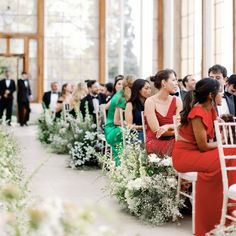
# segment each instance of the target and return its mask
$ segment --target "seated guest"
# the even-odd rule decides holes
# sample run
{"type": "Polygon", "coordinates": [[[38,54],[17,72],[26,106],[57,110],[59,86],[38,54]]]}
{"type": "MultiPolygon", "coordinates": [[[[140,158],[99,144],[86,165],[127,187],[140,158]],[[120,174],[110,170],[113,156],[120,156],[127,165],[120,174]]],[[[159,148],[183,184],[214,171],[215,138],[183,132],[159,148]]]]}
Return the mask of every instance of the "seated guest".
{"type": "MultiPolygon", "coordinates": [[[[225,90],[228,90],[229,85],[227,85],[227,80],[228,80],[227,76],[227,72],[226,68],[220,65],[217,64],[209,68],[208,75],[212,78],[218,80],[221,86],[220,91],[224,92],[223,93],[222,105],[221,106],[217,106],[217,109],[218,115],[226,114],[230,114],[235,115],[235,109],[234,98],[233,94],[232,94],[225,90]]],[[[230,83],[230,90],[234,87],[233,84],[234,79],[231,79],[230,83]]]]}
{"type": "Polygon", "coordinates": [[[226,84],[225,89],[224,97],[226,98],[226,102],[227,102],[229,110],[229,114],[236,116],[236,104],[235,100],[236,96],[236,74],[232,74],[227,80],[226,84]]]}
{"type": "Polygon", "coordinates": [[[141,112],[144,111],[144,103],[146,99],[150,96],[151,92],[151,87],[148,81],[143,79],[138,79],[134,81],[131,91],[131,96],[127,104],[126,103],[125,113],[125,117],[126,125],[133,129],[137,130],[138,134],[139,140],[143,141],[142,120],[141,116],[141,112]]]}
{"type": "Polygon", "coordinates": [[[185,96],[186,95],[188,91],[193,90],[195,89],[196,81],[196,80],[193,75],[188,75],[184,77],[182,81],[184,88],[185,89],[180,90],[181,99],[184,100],[185,96]]]}
{"type": "Polygon", "coordinates": [[[227,70],[224,66],[217,64],[213,65],[213,66],[209,68],[208,72],[208,76],[214,79],[218,80],[218,83],[219,81],[221,88],[222,86],[221,90],[224,91],[224,89],[227,79],[227,70]]]}
{"type": "Polygon", "coordinates": [[[123,141],[122,136],[120,112],[121,109],[124,110],[126,105],[126,102],[130,99],[131,89],[132,86],[135,79],[136,78],[132,75],[127,75],[123,80],[123,89],[118,92],[117,91],[110,101],[110,105],[104,131],[105,133],[105,137],[107,142],[111,145],[112,149],[113,156],[115,160],[116,166],[120,165],[120,162],[118,154],[122,150],[121,146],[123,141]]]}
{"type": "Polygon", "coordinates": [[[105,86],[106,90],[105,95],[106,93],[106,103],[109,102],[113,95],[113,92],[114,88],[113,83],[106,83],[105,86]]]}
{"type": "MultiPolygon", "coordinates": [[[[114,88],[112,97],[117,92],[123,89],[123,81],[124,77],[123,75],[119,75],[115,77],[114,88]]],[[[110,105],[110,101],[108,101],[105,107],[106,110],[108,110],[110,105]]]]}
{"type": "Polygon", "coordinates": [[[178,115],[182,108],[182,100],[174,96],[170,96],[177,91],[178,84],[175,71],[170,69],[166,69],[160,71],[154,76],[150,79],[154,82],[154,86],[159,90],[156,94],[148,98],[145,103],[145,115],[147,123],[147,129],[146,136],[147,134],[146,147],[148,153],[155,153],[162,156],[167,155],[171,156],[175,140],[174,134],[173,117],[174,115],[178,115]]]}
{"type": "MultiPolygon", "coordinates": [[[[195,90],[188,92],[185,99],[184,107],[180,114],[181,116],[181,125],[179,131],[178,141],[175,144],[172,156],[173,164],[175,169],[180,172],[198,172],[198,177],[196,187],[196,216],[195,221],[196,231],[196,235],[203,236],[217,225],[220,223],[222,205],[223,201],[223,193],[221,171],[219,156],[216,142],[208,142],[208,140],[214,139],[214,121],[217,117],[215,106],[221,104],[221,96],[219,93],[220,87],[220,83],[216,80],[210,78],[206,78],[197,82],[195,90]]],[[[226,154],[235,155],[236,153],[236,148],[229,148],[224,150],[226,154]]],[[[231,170],[231,175],[234,179],[229,178],[229,185],[236,182],[236,173],[231,170]]],[[[236,160],[230,160],[228,164],[232,161],[236,160]]]]}
{"type": "Polygon", "coordinates": [[[63,84],[61,94],[57,101],[56,107],[55,112],[56,110],[56,118],[60,118],[61,117],[61,113],[66,105],[64,104],[67,104],[67,110],[69,110],[69,105],[71,101],[71,84],[67,83],[65,84],[63,84]]]}
{"type": "Polygon", "coordinates": [[[72,114],[75,118],[80,108],[80,103],[83,98],[87,96],[88,92],[87,85],[85,82],[82,82],[78,83],[76,88],[75,89],[75,90],[72,95],[70,106],[70,114],[72,114]]]}
{"type": "Polygon", "coordinates": [[[45,92],[42,99],[43,103],[43,107],[45,107],[47,109],[51,108],[51,111],[55,112],[56,104],[58,99],[60,95],[59,89],[59,85],[58,82],[52,82],[51,85],[51,91],[45,92]]]}
{"type": "Polygon", "coordinates": [[[100,93],[99,92],[99,85],[96,80],[89,80],[87,83],[88,90],[89,94],[81,100],[80,106],[80,110],[84,118],[85,118],[86,112],[86,105],[87,103],[89,113],[93,118],[94,123],[96,124],[96,115],[99,111],[99,105],[101,104],[105,104],[105,95],[100,93]]]}

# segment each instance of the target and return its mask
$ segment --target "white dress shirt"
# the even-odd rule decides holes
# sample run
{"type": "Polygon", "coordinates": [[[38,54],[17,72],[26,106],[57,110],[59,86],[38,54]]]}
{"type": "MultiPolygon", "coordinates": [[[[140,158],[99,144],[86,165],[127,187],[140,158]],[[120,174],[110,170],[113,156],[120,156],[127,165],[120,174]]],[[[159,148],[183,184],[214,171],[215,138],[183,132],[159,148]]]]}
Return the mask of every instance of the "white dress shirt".
{"type": "Polygon", "coordinates": [[[55,112],[57,102],[58,98],[58,93],[55,93],[51,92],[50,103],[50,105],[49,106],[51,111],[55,112]]]}
{"type": "Polygon", "coordinates": [[[93,111],[95,114],[99,112],[99,101],[98,97],[94,97],[93,95],[93,101],[92,99],[93,103],[94,111],[93,111]]]}
{"type": "Polygon", "coordinates": [[[9,88],[10,84],[10,79],[6,79],[5,82],[6,80],[6,87],[9,88]]]}
{"type": "Polygon", "coordinates": [[[25,87],[28,87],[28,81],[26,80],[24,80],[25,87]]]}
{"type": "Polygon", "coordinates": [[[221,106],[217,106],[218,114],[220,116],[224,114],[230,114],[228,106],[226,99],[226,98],[223,97],[222,100],[222,105],[221,106]]]}

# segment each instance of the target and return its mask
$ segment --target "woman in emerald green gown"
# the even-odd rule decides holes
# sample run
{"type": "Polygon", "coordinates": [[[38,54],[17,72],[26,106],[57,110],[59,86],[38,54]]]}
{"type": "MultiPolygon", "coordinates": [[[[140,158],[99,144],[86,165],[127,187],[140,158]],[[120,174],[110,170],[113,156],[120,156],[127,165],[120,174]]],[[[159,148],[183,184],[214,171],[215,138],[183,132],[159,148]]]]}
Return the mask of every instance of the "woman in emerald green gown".
{"type": "Polygon", "coordinates": [[[105,135],[107,143],[112,146],[112,151],[116,166],[120,165],[119,152],[123,151],[122,150],[122,145],[123,143],[121,126],[120,117],[120,109],[124,110],[125,109],[127,100],[130,98],[131,90],[132,85],[135,79],[136,78],[132,75],[128,75],[124,77],[123,82],[123,89],[115,94],[112,98],[110,102],[110,106],[108,112],[105,128],[105,135]]]}

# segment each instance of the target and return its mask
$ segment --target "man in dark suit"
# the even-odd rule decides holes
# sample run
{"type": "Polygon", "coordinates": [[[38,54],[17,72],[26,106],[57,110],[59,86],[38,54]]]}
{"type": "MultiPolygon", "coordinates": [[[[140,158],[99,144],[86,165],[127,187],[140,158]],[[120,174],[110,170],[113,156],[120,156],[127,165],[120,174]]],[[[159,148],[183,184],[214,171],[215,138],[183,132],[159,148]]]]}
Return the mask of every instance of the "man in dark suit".
{"type": "Polygon", "coordinates": [[[88,111],[89,113],[93,118],[94,123],[96,123],[96,115],[99,111],[99,105],[101,104],[105,104],[106,102],[106,95],[104,94],[98,93],[99,89],[99,85],[96,80],[89,80],[87,83],[89,94],[81,100],[80,106],[80,110],[84,118],[86,114],[86,104],[88,104],[88,111]]]}
{"type": "Polygon", "coordinates": [[[59,84],[56,82],[52,82],[51,85],[51,91],[49,91],[45,92],[42,99],[43,103],[43,108],[49,109],[50,108],[54,113],[55,111],[55,109],[57,101],[60,95],[59,88],[59,84]]]}
{"type": "Polygon", "coordinates": [[[227,80],[225,88],[224,98],[225,96],[228,105],[229,111],[229,113],[233,115],[234,116],[236,116],[236,99],[236,74],[232,74],[227,80]]]}
{"type": "Polygon", "coordinates": [[[28,74],[26,72],[22,72],[22,79],[19,79],[17,83],[17,94],[18,112],[18,117],[20,125],[21,126],[27,125],[28,120],[29,122],[30,106],[30,102],[32,99],[32,95],[30,86],[28,78],[28,74]]]}
{"type": "Polygon", "coordinates": [[[234,79],[230,80],[230,82],[227,81],[229,81],[227,77],[227,70],[224,66],[217,64],[216,64],[209,68],[208,73],[209,77],[218,80],[221,86],[221,90],[224,94],[223,98],[222,99],[222,104],[221,106],[217,106],[218,113],[219,115],[228,114],[232,114],[234,117],[235,115],[235,110],[234,97],[231,91],[231,88],[234,87],[234,79]]]}
{"type": "Polygon", "coordinates": [[[6,110],[6,116],[7,124],[10,125],[11,125],[11,121],[13,102],[13,93],[15,92],[16,88],[15,81],[12,79],[10,79],[10,71],[7,69],[5,72],[5,78],[0,81],[0,121],[2,118],[4,110],[6,110]]]}

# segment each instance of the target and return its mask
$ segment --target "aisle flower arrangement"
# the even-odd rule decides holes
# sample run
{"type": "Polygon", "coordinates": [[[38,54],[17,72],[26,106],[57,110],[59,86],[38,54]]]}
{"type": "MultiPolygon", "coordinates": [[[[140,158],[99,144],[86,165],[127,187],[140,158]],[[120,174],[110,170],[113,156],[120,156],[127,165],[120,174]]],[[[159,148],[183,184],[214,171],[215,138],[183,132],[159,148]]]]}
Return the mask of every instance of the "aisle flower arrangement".
{"type": "Polygon", "coordinates": [[[96,126],[93,121],[90,115],[88,115],[88,110],[84,120],[80,112],[77,113],[77,117],[75,118],[69,114],[65,117],[58,119],[53,119],[49,111],[46,110],[41,116],[38,122],[38,137],[40,142],[48,144],[52,152],[60,154],[70,154],[71,158],[69,162],[69,166],[73,168],[77,168],[86,165],[97,165],[97,154],[102,148],[101,144],[97,141],[97,133],[96,126]]]}
{"type": "Polygon", "coordinates": [[[177,184],[176,173],[172,167],[171,157],[166,156],[161,158],[154,154],[147,155],[146,151],[140,146],[140,143],[132,141],[127,143],[124,151],[120,154],[121,164],[119,167],[115,167],[113,160],[102,157],[101,160],[104,170],[109,178],[109,182],[107,188],[111,195],[116,197],[120,203],[122,203],[131,213],[139,218],[143,221],[155,225],[160,225],[170,220],[175,221],[181,216],[179,210],[183,205],[183,200],[177,201],[176,198],[177,184]]]}
{"type": "Polygon", "coordinates": [[[19,149],[15,140],[11,135],[6,133],[6,131],[0,130],[0,214],[0,228],[1,236],[53,236],[57,235],[64,236],[75,236],[79,235],[84,236],[112,236],[116,235],[110,227],[97,225],[96,219],[97,221],[98,216],[105,215],[102,210],[93,206],[84,207],[80,207],[75,204],[64,202],[59,199],[37,200],[31,198],[28,189],[28,184],[30,180],[25,177],[23,173],[23,167],[19,155],[19,149]],[[94,225],[96,222],[96,228],[94,225]]]}

